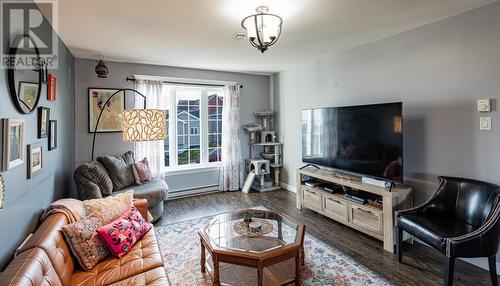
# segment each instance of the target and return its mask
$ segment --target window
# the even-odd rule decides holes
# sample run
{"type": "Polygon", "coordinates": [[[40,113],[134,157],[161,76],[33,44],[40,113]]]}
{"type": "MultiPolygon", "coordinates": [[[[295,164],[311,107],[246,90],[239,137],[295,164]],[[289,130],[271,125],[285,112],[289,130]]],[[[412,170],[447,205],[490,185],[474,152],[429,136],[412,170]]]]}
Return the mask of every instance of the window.
{"type": "Polygon", "coordinates": [[[200,126],[200,106],[201,94],[199,90],[192,89],[194,90],[176,90],[176,94],[177,134],[177,165],[188,165],[201,163],[201,145],[200,134],[193,134],[192,129],[198,129],[200,126]]]}
{"type": "Polygon", "coordinates": [[[222,126],[222,113],[223,97],[215,93],[210,93],[208,97],[208,151],[209,155],[208,160],[210,162],[217,162],[221,160],[221,148],[222,126]]]}
{"type": "Polygon", "coordinates": [[[168,167],[181,167],[198,166],[210,164],[215,164],[221,160],[222,111],[223,101],[223,94],[222,88],[214,88],[172,85],[168,86],[170,99],[170,110],[176,111],[173,117],[171,112],[167,112],[167,121],[168,135],[165,141],[165,165],[168,167]]]}

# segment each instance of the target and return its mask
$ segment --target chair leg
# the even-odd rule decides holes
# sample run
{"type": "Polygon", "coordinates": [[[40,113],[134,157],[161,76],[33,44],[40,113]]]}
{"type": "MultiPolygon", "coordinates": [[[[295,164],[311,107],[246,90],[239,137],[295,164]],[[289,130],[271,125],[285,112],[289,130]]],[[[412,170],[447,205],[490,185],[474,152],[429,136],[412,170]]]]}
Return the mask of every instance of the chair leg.
{"type": "Polygon", "coordinates": [[[447,286],[451,286],[453,283],[454,266],[455,262],[455,258],[453,257],[447,257],[446,255],[445,259],[444,272],[444,285],[447,286]]]}
{"type": "Polygon", "coordinates": [[[498,286],[497,272],[496,265],[496,255],[495,255],[488,257],[489,266],[489,270],[492,284],[494,286],[498,286]]]}
{"type": "Polygon", "coordinates": [[[403,230],[400,228],[396,226],[396,252],[397,258],[399,263],[402,263],[402,246],[403,242],[402,240],[403,234],[403,230]]]}

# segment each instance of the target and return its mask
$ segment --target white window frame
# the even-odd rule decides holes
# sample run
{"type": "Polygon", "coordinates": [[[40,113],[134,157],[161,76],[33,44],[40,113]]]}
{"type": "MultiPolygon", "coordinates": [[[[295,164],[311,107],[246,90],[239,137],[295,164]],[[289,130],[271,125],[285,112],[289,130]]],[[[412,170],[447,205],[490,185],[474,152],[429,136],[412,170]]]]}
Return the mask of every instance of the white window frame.
{"type": "Polygon", "coordinates": [[[165,166],[167,171],[184,170],[217,167],[221,165],[221,161],[215,162],[209,162],[208,154],[208,94],[212,92],[216,92],[218,96],[224,96],[222,87],[202,87],[194,85],[184,84],[175,85],[167,85],[170,90],[170,96],[168,136],[169,142],[169,166],[165,166]],[[177,101],[176,90],[183,89],[188,89],[193,88],[200,90],[200,124],[198,132],[200,139],[200,164],[194,164],[178,165],[178,144],[177,125],[178,121],[177,114],[177,101]]]}

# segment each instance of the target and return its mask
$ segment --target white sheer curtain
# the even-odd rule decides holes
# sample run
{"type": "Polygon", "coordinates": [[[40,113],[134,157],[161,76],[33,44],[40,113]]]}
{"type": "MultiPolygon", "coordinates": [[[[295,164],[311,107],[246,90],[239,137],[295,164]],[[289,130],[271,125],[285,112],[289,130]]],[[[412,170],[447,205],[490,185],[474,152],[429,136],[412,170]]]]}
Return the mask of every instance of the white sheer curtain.
{"type": "MultiPolygon", "coordinates": [[[[149,166],[154,177],[164,179],[164,170],[165,166],[164,141],[148,141],[144,142],[134,142],[134,152],[136,160],[142,160],[145,156],[149,162],[149,166]]],[[[169,101],[168,88],[164,88],[162,81],[144,80],[138,80],[134,82],[134,88],[146,96],[146,108],[168,110],[169,108],[169,101]]],[[[144,108],[144,99],[136,93],[134,107],[138,109],[144,108]]]]}
{"type": "Polygon", "coordinates": [[[240,119],[240,87],[237,85],[226,85],[224,89],[225,91],[222,115],[222,142],[221,150],[222,164],[220,174],[220,181],[219,190],[224,191],[237,191],[243,186],[243,165],[241,151],[240,132],[241,134],[240,119]]]}

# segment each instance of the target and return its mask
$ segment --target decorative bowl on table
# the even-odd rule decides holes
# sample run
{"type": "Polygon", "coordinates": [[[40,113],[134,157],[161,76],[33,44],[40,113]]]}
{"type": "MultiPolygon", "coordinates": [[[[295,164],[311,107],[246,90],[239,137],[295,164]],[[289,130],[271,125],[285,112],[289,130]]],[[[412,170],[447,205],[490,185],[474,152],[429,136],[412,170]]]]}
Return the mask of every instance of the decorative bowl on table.
{"type": "Polygon", "coordinates": [[[265,235],[269,233],[273,230],[273,225],[270,223],[264,220],[258,219],[253,219],[253,221],[251,222],[246,222],[243,220],[237,221],[234,225],[234,229],[237,234],[244,236],[258,236],[265,235]]]}

